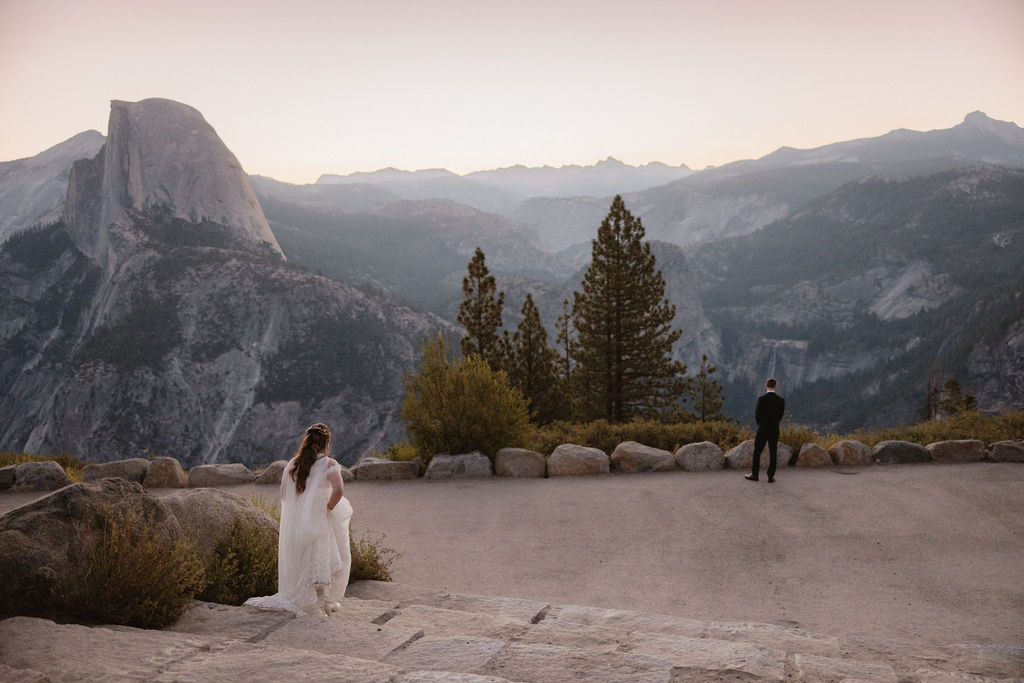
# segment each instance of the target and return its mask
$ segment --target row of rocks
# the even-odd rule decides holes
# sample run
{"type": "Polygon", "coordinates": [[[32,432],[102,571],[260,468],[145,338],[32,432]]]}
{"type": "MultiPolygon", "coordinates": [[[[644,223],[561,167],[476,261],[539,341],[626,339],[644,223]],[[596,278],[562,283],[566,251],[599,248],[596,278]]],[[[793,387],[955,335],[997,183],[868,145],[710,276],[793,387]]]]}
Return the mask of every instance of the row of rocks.
{"type": "MultiPolygon", "coordinates": [[[[353,470],[357,480],[434,479],[466,478],[491,476],[514,477],[558,477],[617,472],[630,473],[679,470],[688,471],[731,469],[745,470],[752,466],[754,440],[747,440],[726,452],[710,441],[688,444],[673,453],[631,441],[619,444],[610,456],[599,449],[571,444],[559,445],[548,458],[537,452],[519,448],[507,448],[499,451],[493,461],[480,453],[435,456],[425,468],[419,459],[401,462],[372,457],[362,459],[353,470]]],[[[936,463],[961,463],[983,461],[1024,463],[1024,441],[1001,441],[988,448],[981,440],[957,440],[937,442],[926,446],[904,441],[882,441],[872,448],[858,441],[843,440],[826,449],[815,443],[804,444],[797,453],[788,444],[778,444],[778,462],[783,466],[808,467],[857,467],[875,464],[936,463]]],[[[762,468],[768,465],[767,449],[762,455],[762,468]]]]}
{"type": "MultiPolygon", "coordinates": [[[[501,449],[493,460],[480,453],[434,456],[426,467],[421,459],[394,461],[376,457],[365,457],[352,469],[342,468],[344,480],[381,480],[474,478],[491,476],[540,478],[621,472],[626,473],[679,470],[690,471],[751,468],[754,440],[747,440],[726,452],[710,441],[684,445],[674,453],[631,441],[620,443],[610,456],[600,449],[572,444],[559,445],[547,458],[537,452],[520,448],[501,449]]],[[[778,444],[778,464],[799,467],[856,467],[877,464],[997,462],[1024,462],[1024,441],[1001,441],[988,446],[980,440],[951,440],[922,445],[904,441],[883,441],[872,447],[855,440],[841,440],[827,449],[815,443],[805,443],[796,454],[788,444],[778,444]]],[[[186,472],[177,460],[168,456],[149,459],[135,458],[84,466],[83,481],[120,478],[142,484],[146,488],[216,487],[249,484],[279,485],[287,460],[275,461],[258,475],[241,463],[199,465],[186,472]]],[[[23,491],[55,490],[72,483],[58,462],[29,462],[0,468],[0,490],[23,491]]],[[[762,467],[768,466],[768,451],[762,453],[762,467]]]]}

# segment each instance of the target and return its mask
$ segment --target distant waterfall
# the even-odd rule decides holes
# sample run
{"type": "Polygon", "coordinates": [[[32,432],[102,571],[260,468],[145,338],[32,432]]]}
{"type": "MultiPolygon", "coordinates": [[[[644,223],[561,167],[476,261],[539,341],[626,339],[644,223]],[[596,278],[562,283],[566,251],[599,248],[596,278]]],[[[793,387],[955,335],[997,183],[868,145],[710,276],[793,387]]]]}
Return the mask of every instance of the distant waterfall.
{"type": "Polygon", "coordinates": [[[767,377],[775,377],[776,367],[776,357],[777,351],[776,346],[773,342],[771,349],[771,356],[768,371],[767,377]]]}

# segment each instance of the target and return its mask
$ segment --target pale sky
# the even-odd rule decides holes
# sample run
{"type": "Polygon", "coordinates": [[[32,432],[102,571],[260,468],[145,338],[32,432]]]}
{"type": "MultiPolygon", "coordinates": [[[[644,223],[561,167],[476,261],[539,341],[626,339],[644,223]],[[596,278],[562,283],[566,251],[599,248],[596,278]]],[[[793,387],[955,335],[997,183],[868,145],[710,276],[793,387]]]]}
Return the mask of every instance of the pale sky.
{"type": "Polygon", "coordinates": [[[657,161],[696,169],[764,155],[782,146],[810,148],[837,141],[880,135],[896,128],[927,130],[952,127],[974,110],[1024,126],[1024,0],[446,0],[0,0],[0,161],[31,156],[86,129],[106,130],[110,99],[171,98],[199,109],[248,171],[295,183],[311,183],[322,174],[374,170],[390,166],[410,170],[443,167],[458,173],[515,165],[591,164],[610,156],[631,164],[657,161]]]}

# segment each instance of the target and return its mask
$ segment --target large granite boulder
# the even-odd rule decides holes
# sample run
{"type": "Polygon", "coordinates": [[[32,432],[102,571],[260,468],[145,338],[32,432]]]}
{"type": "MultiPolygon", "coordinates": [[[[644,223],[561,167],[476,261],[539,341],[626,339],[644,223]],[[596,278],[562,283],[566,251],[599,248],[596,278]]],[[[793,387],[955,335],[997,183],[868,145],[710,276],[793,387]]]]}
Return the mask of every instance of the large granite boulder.
{"type": "Polygon", "coordinates": [[[410,461],[394,461],[373,456],[369,456],[361,459],[354,469],[357,480],[394,480],[415,479],[419,477],[422,465],[422,461],[418,458],[410,461]]]}
{"type": "Polygon", "coordinates": [[[543,478],[546,474],[546,464],[543,455],[531,450],[520,448],[505,448],[498,451],[495,456],[494,465],[496,476],[510,477],[543,478]]]}
{"type": "Polygon", "coordinates": [[[161,456],[155,458],[151,461],[143,483],[144,488],[150,489],[155,488],[187,488],[189,484],[189,476],[177,459],[171,457],[161,456]]]}
{"type": "Polygon", "coordinates": [[[830,455],[834,464],[843,467],[852,467],[870,465],[872,464],[872,449],[863,443],[855,440],[841,440],[828,449],[830,455]]]}
{"type": "Polygon", "coordinates": [[[800,467],[829,467],[833,465],[833,462],[829,452],[817,443],[803,443],[796,459],[795,466],[800,467]]]}
{"type": "Polygon", "coordinates": [[[14,484],[16,475],[16,465],[11,465],[0,468],[0,491],[8,490],[14,484]]]}
{"type": "Polygon", "coordinates": [[[52,461],[44,461],[40,462],[27,462],[19,464],[15,467],[14,481],[10,488],[11,492],[40,491],[53,491],[73,483],[59,463],[52,461]]]}
{"type": "Polygon", "coordinates": [[[212,487],[251,484],[255,481],[255,474],[241,463],[231,463],[229,464],[207,464],[194,467],[189,471],[189,483],[191,487],[212,487]]]}
{"type": "Polygon", "coordinates": [[[666,450],[650,447],[634,441],[626,441],[618,445],[609,458],[611,467],[620,472],[631,473],[654,471],[668,471],[676,469],[675,461],[672,453],[666,450]]]}
{"type": "Polygon", "coordinates": [[[68,614],[68,596],[76,593],[78,577],[87,569],[81,563],[102,540],[110,524],[121,521],[131,527],[144,528],[153,541],[171,550],[181,537],[181,529],[176,519],[160,501],[146,493],[140,484],[119,479],[105,479],[95,482],[74,483],[35,501],[14,509],[0,517],[0,599],[5,614],[43,615],[68,614]]]}
{"type": "Polygon", "coordinates": [[[436,455],[431,459],[423,478],[430,479],[475,478],[488,477],[493,475],[492,463],[488,457],[478,452],[453,455],[444,454],[436,455]]]}
{"type": "Polygon", "coordinates": [[[888,440],[877,443],[872,450],[872,458],[884,464],[926,463],[932,460],[929,450],[924,446],[911,442],[896,440],[888,440]]]}
{"type": "Polygon", "coordinates": [[[979,440],[949,440],[928,444],[927,449],[930,453],[933,461],[937,463],[961,463],[981,461],[985,456],[985,444],[979,440]]]}
{"type": "Polygon", "coordinates": [[[1007,440],[994,443],[991,447],[988,457],[991,460],[997,462],[1013,462],[1024,463],[1024,441],[1011,441],[1007,440]]]}
{"type": "Polygon", "coordinates": [[[229,540],[237,522],[249,522],[263,540],[277,544],[278,523],[270,514],[239,495],[215,488],[191,488],[175,490],[161,499],[166,508],[178,522],[183,533],[191,539],[205,562],[209,561],[218,543],[229,540]]]}
{"type": "MultiPolygon", "coordinates": [[[[730,469],[751,469],[752,465],[754,445],[754,440],[750,439],[743,442],[725,453],[726,467],[730,469]]],[[[791,461],[793,453],[789,445],[779,442],[777,448],[777,467],[786,466],[791,461]]],[[[767,444],[761,454],[761,469],[767,469],[770,458],[767,444]]]]}
{"type": "Polygon", "coordinates": [[[132,458],[102,463],[91,463],[84,466],[82,472],[82,482],[96,481],[107,478],[119,478],[142,484],[150,466],[150,460],[143,458],[132,458]]]}
{"type": "Polygon", "coordinates": [[[560,476],[571,476],[592,474],[609,473],[610,467],[608,456],[602,451],[598,449],[572,444],[562,444],[556,448],[547,460],[547,472],[549,477],[560,476]]]}
{"type": "Polygon", "coordinates": [[[286,467],[289,461],[283,460],[279,460],[273,462],[262,472],[255,478],[255,484],[260,485],[280,485],[286,467]]]}
{"type": "Polygon", "coordinates": [[[723,469],[725,465],[725,457],[720,447],[715,443],[707,441],[684,445],[676,451],[674,458],[677,468],[688,471],[717,470],[723,469]]]}

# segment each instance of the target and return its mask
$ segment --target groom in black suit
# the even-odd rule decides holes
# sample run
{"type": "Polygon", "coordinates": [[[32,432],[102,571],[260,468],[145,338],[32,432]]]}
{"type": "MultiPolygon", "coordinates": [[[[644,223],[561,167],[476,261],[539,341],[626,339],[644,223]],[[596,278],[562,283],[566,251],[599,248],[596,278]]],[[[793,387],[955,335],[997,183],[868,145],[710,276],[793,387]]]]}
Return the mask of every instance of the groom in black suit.
{"type": "Polygon", "coordinates": [[[785,409],[785,400],[776,393],[777,382],[775,378],[769,378],[766,382],[766,393],[759,397],[755,410],[755,418],[757,425],[757,430],[755,438],[752,465],[752,474],[744,477],[749,480],[757,481],[759,477],[760,461],[761,454],[766,444],[769,450],[770,460],[767,472],[769,483],[774,483],[777,463],[777,449],[780,430],[780,425],[785,409]]]}

